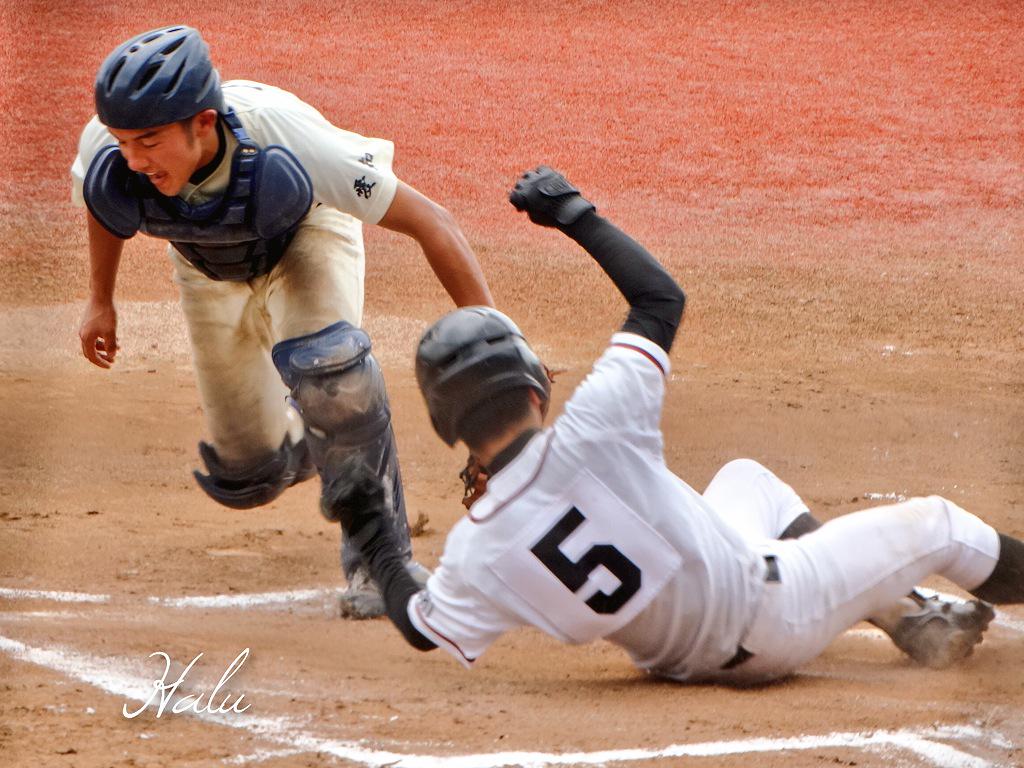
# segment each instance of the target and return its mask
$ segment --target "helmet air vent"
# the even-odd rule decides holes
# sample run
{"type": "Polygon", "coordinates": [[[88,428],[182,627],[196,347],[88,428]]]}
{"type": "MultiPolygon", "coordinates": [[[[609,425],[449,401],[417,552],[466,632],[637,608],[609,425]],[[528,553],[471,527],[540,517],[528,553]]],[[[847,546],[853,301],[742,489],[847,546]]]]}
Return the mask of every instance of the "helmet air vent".
{"type": "Polygon", "coordinates": [[[185,41],[185,37],[179,37],[178,39],[174,40],[168,45],[161,50],[164,55],[168,55],[178,49],[185,41]]]}
{"type": "Polygon", "coordinates": [[[187,61],[182,61],[174,75],[171,79],[164,91],[165,94],[169,94],[175,91],[184,71],[187,61]]]}
{"type": "Polygon", "coordinates": [[[161,69],[161,64],[157,62],[151,64],[145,71],[138,85],[138,90],[143,90],[161,69]]]}
{"type": "Polygon", "coordinates": [[[115,87],[118,75],[126,63],[126,58],[122,57],[111,71],[107,79],[106,88],[108,94],[115,87]]]}

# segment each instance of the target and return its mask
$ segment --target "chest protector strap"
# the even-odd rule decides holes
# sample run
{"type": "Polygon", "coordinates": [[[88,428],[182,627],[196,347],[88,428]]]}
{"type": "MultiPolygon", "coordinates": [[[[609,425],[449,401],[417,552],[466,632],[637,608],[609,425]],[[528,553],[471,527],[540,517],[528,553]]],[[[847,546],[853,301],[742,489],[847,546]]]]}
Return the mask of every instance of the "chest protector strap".
{"type": "Polygon", "coordinates": [[[83,186],[88,209],[103,226],[119,238],[130,238],[139,231],[171,242],[184,258],[213,280],[245,281],[269,272],[282,257],[299,224],[313,203],[312,183],[304,168],[289,150],[276,144],[261,148],[251,140],[233,111],[221,116],[237,140],[228,187],[221,196],[193,207],[180,198],[161,195],[144,174],[133,173],[116,145],[104,146],[91,163],[83,186]]]}

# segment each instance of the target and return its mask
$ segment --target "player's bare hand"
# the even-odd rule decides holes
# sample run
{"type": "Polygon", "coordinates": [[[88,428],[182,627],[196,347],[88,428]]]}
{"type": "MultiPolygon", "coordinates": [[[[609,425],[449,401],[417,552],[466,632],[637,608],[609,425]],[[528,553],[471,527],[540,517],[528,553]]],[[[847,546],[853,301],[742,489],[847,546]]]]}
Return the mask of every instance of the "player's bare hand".
{"type": "Polygon", "coordinates": [[[596,210],[594,205],[581,196],[578,190],[561,174],[549,167],[542,165],[531,171],[524,173],[510,193],[509,200],[517,210],[527,212],[531,221],[542,226],[563,228],[572,224],[589,211],[596,210]]]}
{"type": "Polygon", "coordinates": [[[102,368],[110,368],[114,363],[118,347],[116,334],[117,318],[116,310],[112,303],[106,303],[90,301],[86,307],[80,327],[79,333],[83,355],[92,363],[102,368]]]}

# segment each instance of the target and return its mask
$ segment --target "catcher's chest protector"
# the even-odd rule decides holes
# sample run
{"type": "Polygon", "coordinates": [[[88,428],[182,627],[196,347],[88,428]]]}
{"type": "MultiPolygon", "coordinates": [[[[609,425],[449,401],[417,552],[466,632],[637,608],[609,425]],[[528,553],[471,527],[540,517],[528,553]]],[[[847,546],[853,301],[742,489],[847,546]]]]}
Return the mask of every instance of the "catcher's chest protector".
{"type": "Polygon", "coordinates": [[[118,237],[129,238],[139,231],[171,242],[188,261],[213,280],[244,281],[268,273],[283,255],[298,225],[313,203],[313,185],[304,168],[288,149],[274,144],[262,149],[252,141],[233,111],[221,116],[239,143],[233,155],[229,186],[221,196],[193,207],[179,198],[160,195],[144,174],[132,172],[116,145],[105,147],[95,156],[84,181],[84,198],[92,214],[102,225],[118,237]]]}

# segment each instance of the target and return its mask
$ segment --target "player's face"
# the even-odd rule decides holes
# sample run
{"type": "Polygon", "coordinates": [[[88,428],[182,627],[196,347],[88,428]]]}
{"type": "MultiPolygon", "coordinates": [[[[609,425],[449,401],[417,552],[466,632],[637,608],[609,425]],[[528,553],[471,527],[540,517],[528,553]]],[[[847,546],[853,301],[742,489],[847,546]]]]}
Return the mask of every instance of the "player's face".
{"type": "Polygon", "coordinates": [[[194,172],[201,166],[202,146],[196,138],[192,124],[173,123],[150,128],[134,130],[109,129],[118,142],[120,150],[132,171],[145,174],[157,190],[164,195],[171,196],[178,194],[194,172]]]}

